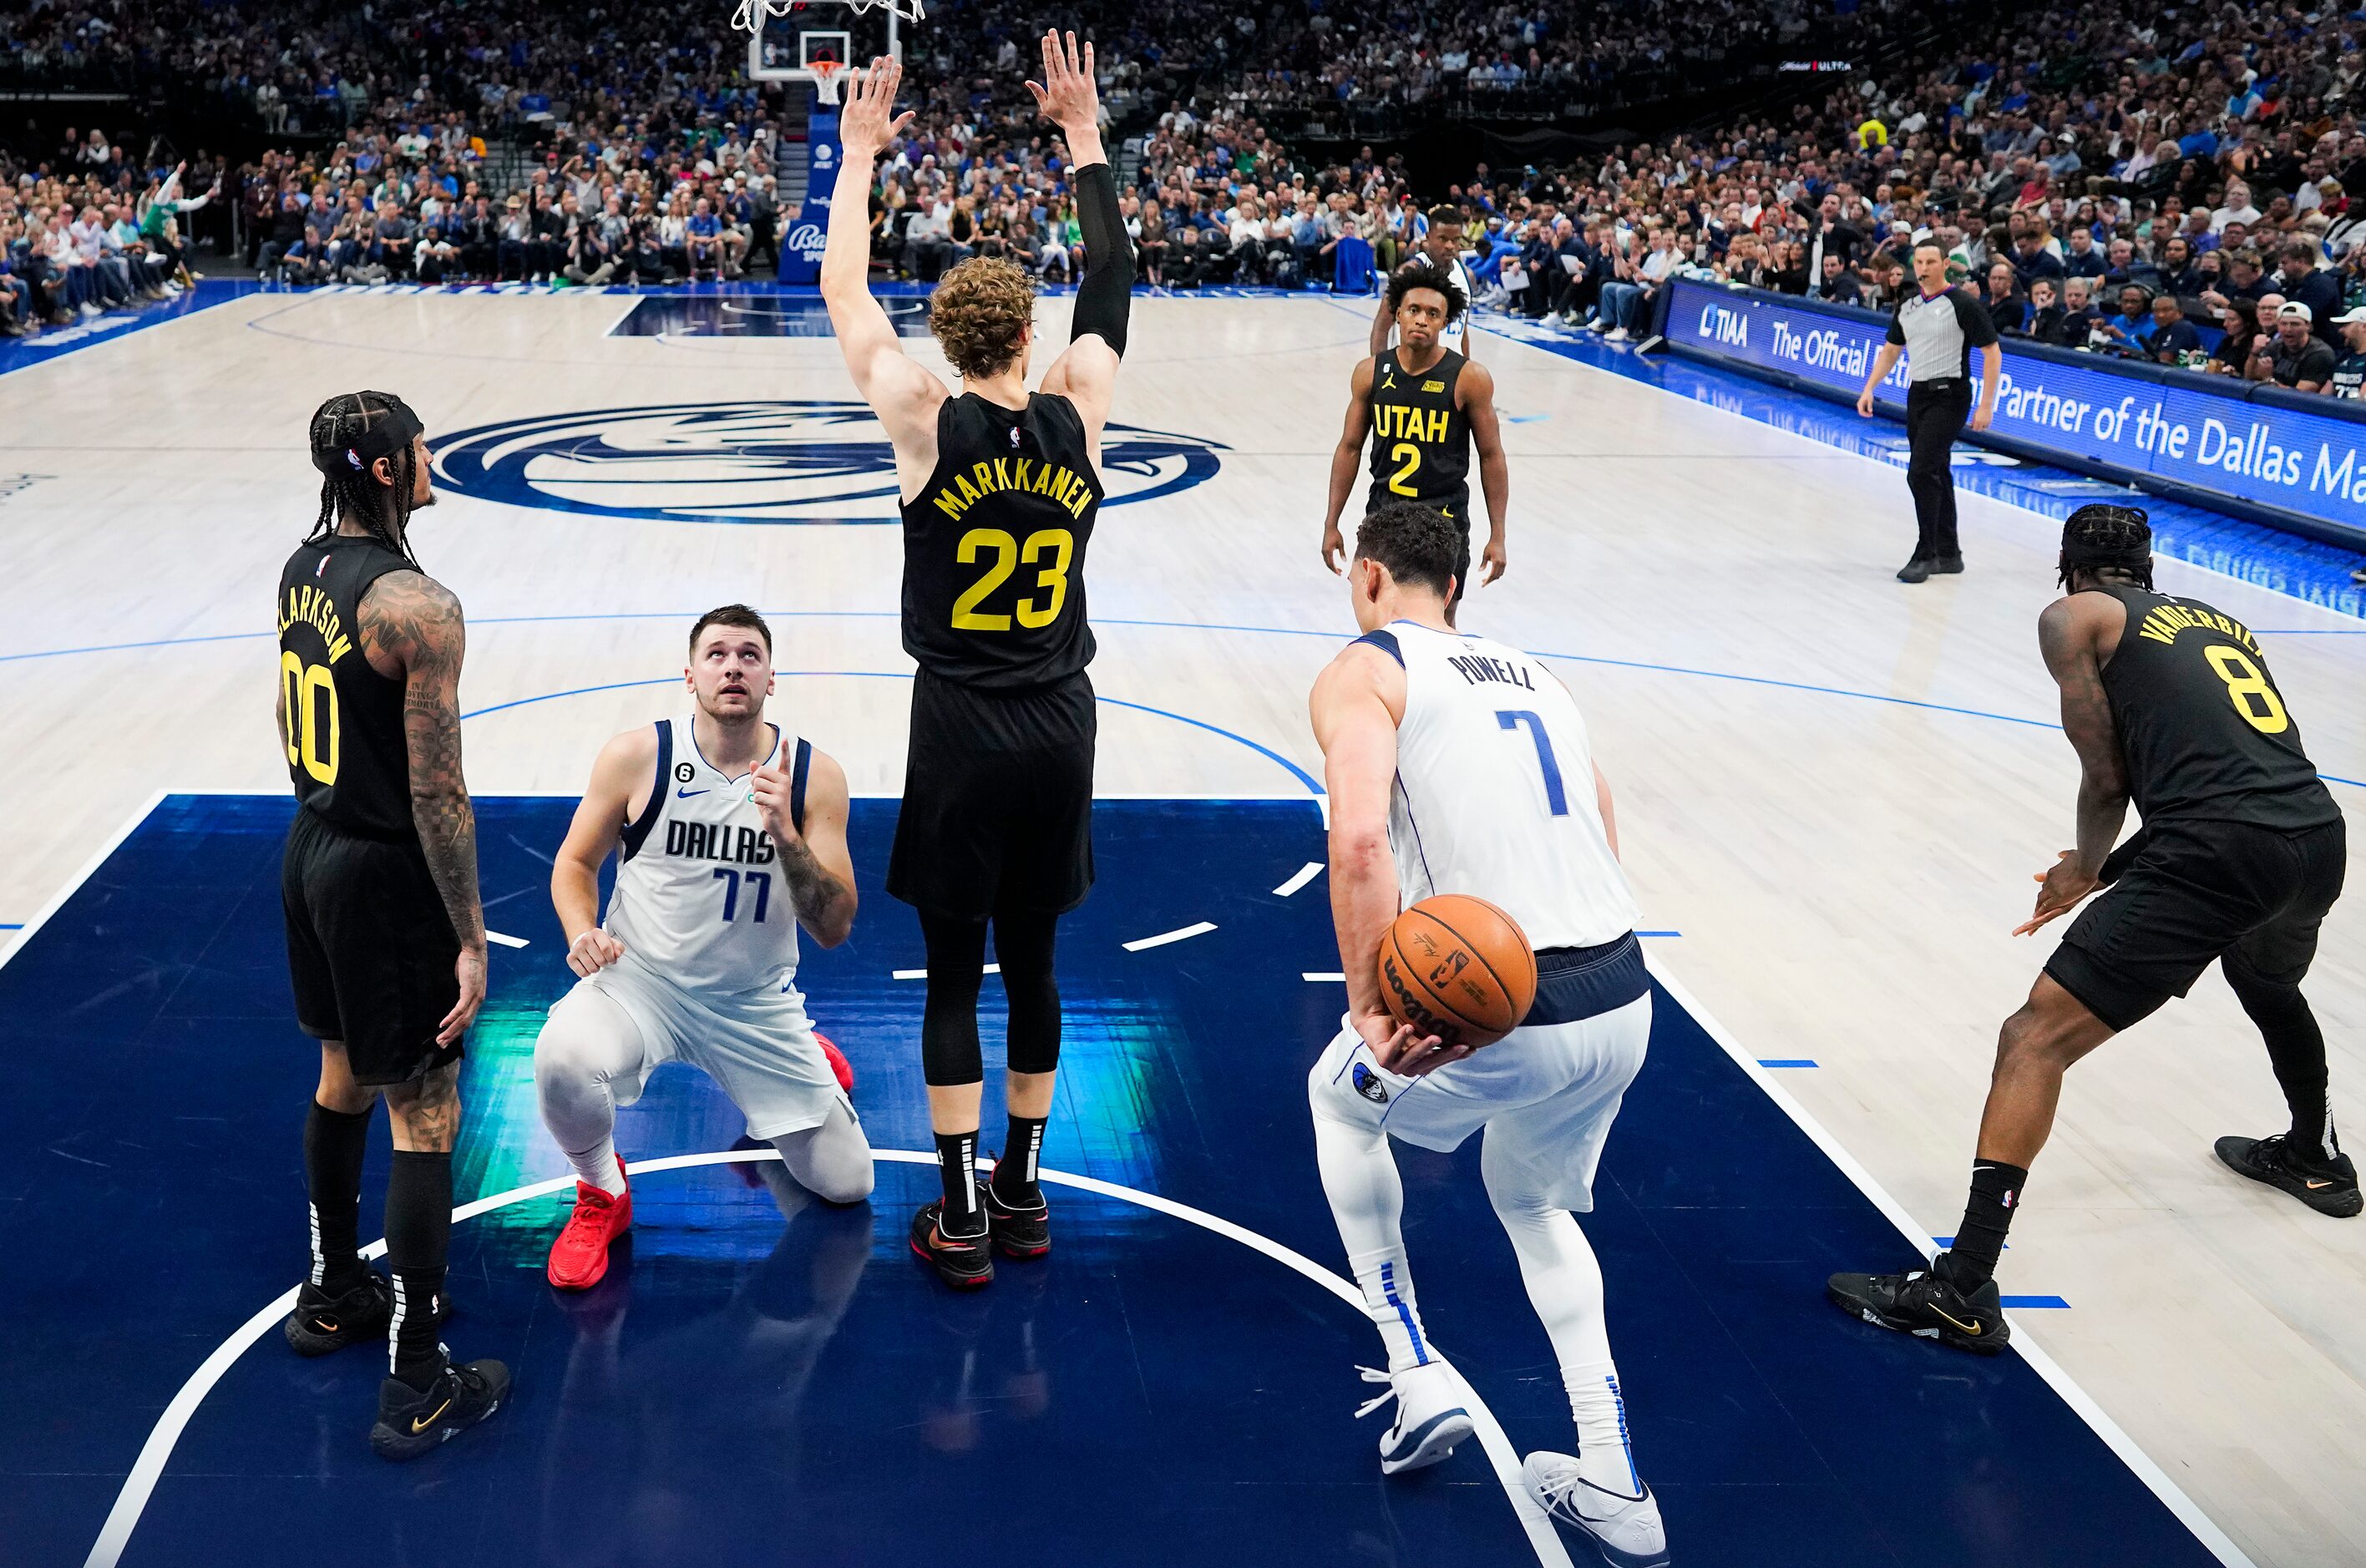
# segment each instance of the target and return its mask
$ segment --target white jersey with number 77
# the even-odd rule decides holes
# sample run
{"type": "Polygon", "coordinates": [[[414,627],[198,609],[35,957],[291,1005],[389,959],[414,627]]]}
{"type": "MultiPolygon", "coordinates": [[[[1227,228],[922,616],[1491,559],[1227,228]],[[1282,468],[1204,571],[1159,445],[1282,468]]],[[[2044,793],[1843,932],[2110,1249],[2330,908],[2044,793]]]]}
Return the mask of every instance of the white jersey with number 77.
{"type": "MultiPolygon", "coordinates": [[[[754,803],[749,776],[727,777],[707,761],[696,745],[693,718],[659,721],[655,790],[642,812],[624,828],[615,882],[603,924],[630,956],[689,992],[714,996],[793,986],[799,953],[794,895],[779,871],[775,847],[754,803]]],[[[776,743],[765,763],[790,767],[792,823],[802,831],[810,743],[775,726],[776,743]]]]}
{"type": "Polygon", "coordinates": [[[1532,656],[1493,641],[1400,621],[1360,638],[1400,660],[1407,687],[1391,804],[1390,839],[1404,907],[1435,893],[1462,893],[1488,901],[1513,916],[1537,949],[1606,945],[1634,928],[1638,909],[1602,820],[1586,725],[1569,690],[1532,656]]]}

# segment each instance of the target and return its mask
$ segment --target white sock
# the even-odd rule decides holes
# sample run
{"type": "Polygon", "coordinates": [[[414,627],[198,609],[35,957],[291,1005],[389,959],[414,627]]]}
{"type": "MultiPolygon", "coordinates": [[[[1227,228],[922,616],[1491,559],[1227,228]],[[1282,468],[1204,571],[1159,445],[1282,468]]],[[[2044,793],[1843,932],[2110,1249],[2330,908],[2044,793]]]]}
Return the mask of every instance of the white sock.
{"type": "Polygon", "coordinates": [[[1492,1142],[1482,1152],[1482,1168],[1493,1204],[1513,1245],[1530,1299],[1552,1343],[1577,1428],[1581,1473],[1590,1484],[1627,1497],[1640,1496],[1644,1489],[1634,1462],[1623,1397],[1606,1335],[1603,1280],[1597,1260],[1572,1215],[1527,1190],[1524,1177],[1513,1161],[1494,1159],[1492,1142]]]}
{"type": "Polygon", "coordinates": [[[1318,1113],[1313,1118],[1319,1171],[1353,1271],[1364,1297],[1367,1312],[1384,1342],[1389,1370],[1398,1372],[1433,1361],[1419,1316],[1401,1230],[1403,1194],[1401,1179],[1384,1136],[1369,1134],[1318,1113]]]}
{"type": "Polygon", "coordinates": [[[1615,1365],[1607,1360],[1588,1365],[1564,1364],[1562,1372],[1578,1432],[1580,1472],[1585,1481],[1608,1492],[1630,1497],[1641,1495],[1643,1486],[1634,1464],[1623,1399],[1615,1365]]]}
{"type": "Polygon", "coordinates": [[[581,1182],[603,1191],[612,1196],[621,1196],[626,1189],[624,1172],[617,1156],[612,1136],[603,1136],[591,1148],[580,1152],[571,1150],[566,1151],[581,1182]]]}

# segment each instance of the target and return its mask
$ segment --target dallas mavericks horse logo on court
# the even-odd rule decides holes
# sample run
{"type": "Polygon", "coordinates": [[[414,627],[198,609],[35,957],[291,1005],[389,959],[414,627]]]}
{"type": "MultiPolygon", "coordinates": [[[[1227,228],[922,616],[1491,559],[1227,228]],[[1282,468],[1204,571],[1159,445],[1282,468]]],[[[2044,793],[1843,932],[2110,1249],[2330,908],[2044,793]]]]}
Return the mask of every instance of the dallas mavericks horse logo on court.
{"type": "MultiPolygon", "coordinates": [[[[893,451],[871,409],[859,401],[763,400],[648,406],[557,414],[474,428],[434,438],[435,479],[451,493],[521,506],[624,518],[732,524],[884,524],[899,519],[893,451]]],[[[1110,506],[1152,499],[1196,487],[1218,472],[1221,446],[1213,442],[1111,422],[1104,431],[1101,468],[1110,506]]]]}

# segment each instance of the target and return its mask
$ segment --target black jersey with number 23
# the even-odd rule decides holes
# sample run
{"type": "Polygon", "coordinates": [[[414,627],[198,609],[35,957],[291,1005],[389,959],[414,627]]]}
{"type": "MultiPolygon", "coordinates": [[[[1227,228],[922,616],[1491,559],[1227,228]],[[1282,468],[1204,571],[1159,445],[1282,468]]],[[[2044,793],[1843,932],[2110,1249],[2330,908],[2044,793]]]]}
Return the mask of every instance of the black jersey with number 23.
{"type": "Polygon", "coordinates": [[[905,541],[902,615],[904,647],[927,671],[957,684],[991,691],[1042,689],[1084,670],[1095,653],[1083,582],[1087,547],[1103,491],[1090,458],[1083,420],[1066,398],[1037,392],[1022,409],[1010,409],[971,393],[950,398],[938,413],[938,464],[918,495],[901,508],[905,541]]]}
{"type": "Polygon", "coordinates": [[[2123,748],[2131,796],[2148,827],[2177,821],[2239,822],[2288,832],[2338,821],[2341,812],[2303,749],[2299,729],[2276,687],[2253,633],[2239,622],[2202,602],[2115,584],[2100,588],[2125,607],[2126,625],[2101,678],[2123,748]]]}
{"type": "Polygon", "coordinates": [[[374,670],[360,646],[359,605],[371,584],[390,572],[418,570],[411,561],[371,538],[334,534],[301,544],[283,567],[277,609],[285,749],[292,783],[301,805],[331,827],[362,837],[415,843],[404,717],[405,683],[374,670]]]}

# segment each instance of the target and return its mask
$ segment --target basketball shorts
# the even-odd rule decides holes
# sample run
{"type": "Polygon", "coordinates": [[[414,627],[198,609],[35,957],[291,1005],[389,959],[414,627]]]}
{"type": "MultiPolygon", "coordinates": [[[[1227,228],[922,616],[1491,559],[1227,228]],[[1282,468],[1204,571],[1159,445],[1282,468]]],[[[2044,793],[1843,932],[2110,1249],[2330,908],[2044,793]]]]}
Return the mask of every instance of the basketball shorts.
{"type": "Polygon", "coordinates": [[[1627,1090],[1646,1059],[1652,1005],[1639,955],[1629,935],[1614,957],[1602,947],[1583,951],[1604,957],[1603,972],[1572,977],[1558,986],[1540,962],[1538,1000],[1530,1015],[1566,1020],[1522,1025],[1495,1044],[1421,1077],[1403,1077],[1380,1066],[1367,1043],[1346,1022],[1308,1076],[1314,1112],[1440,1152],[1450,1152],[1482,1126],[1498,1158],[1508,1154],[1532,1191],[1555,1206],[1580,1213],[1592,1210],[1592,1186],[1605,1144],[1627,1090]],[[1554,991],[1583,989],[1605,1000],[1626,996],[1606,1010],[1568,1017],[1583,1007],[1556,1007],[1554,991]]]}
{"type": "Polygon", "coordinates": [[[826,1122],[834,1105],[848,1102],[814,1034],[799,991],[793,985],[739,993],[693,993],[626,953],[625,958],[579,982],[550,1009],[554,1019],[565,1009],[581,1005],[581,992],[597,991],[616,1004],[639,1032],[638,1071],[609,1080],[616,1105],[637,1102],[651,1073],[669,1061],[682,1061],[701,1070],[719,1086],[746,1119],[748,1137],[763,1142],[826,1122]]]}
{"type": "Polygon", "coordinates": [[[2345,824],[2339,819],[2300,832],[2233,822],[2171,822],[2146,828],[2146,840],[2128,869],[2077,918],[2044,971],[2114,1031],[2127,1029],[2175,997],[2182,997],[2214,960],[2222,962],[2229,977],[2272,985],[2298,985],[2315,956],[2321,922],[2342,891],[2347,862],[2345,824]]]}
{"type": "Polygon", "coordinates": [[[952,683],[922,668],[916,677],[904,792],[885,882],[892,896],[930,913],[959,919],[985,919],[1002,910],[1060,913],[1080,905],[1095,880],[1090,826],[1097,721],[1094,690],[1083,671],[1042,691],[995,693],[952,683]]]}
{"type": "Polygon", "coordinates": [[[355,1082],[375,1086],[409,1083],[463,1057],[462,1045],[439,1046],[435,1033],[458,1000],[456,937],[419,846],[349,835],[299,807],[283,851],[282,894],[290,975],[299,1028],[318,1039],[342,1041],[355,1082]]]}

